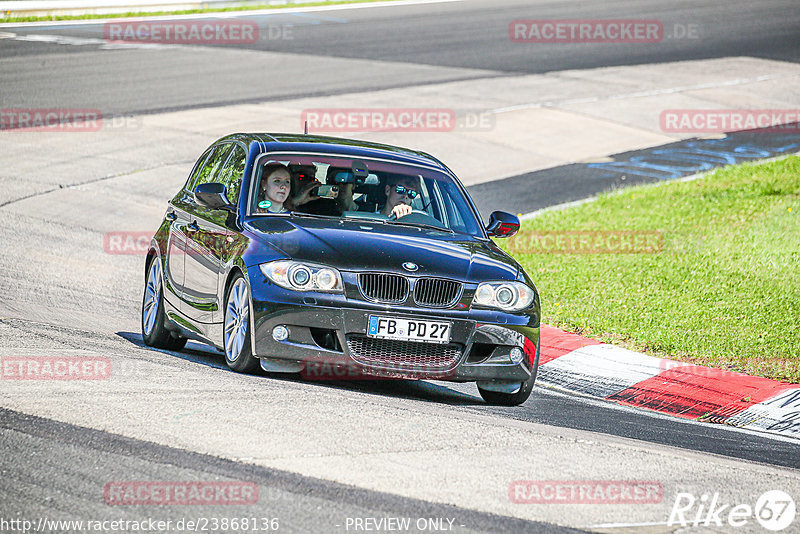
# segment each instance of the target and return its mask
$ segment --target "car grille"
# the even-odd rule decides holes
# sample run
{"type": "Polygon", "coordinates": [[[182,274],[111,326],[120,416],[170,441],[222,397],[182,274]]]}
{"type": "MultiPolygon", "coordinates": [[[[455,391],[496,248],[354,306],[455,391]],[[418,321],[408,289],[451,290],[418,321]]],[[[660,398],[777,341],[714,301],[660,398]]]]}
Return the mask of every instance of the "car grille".
{"type": "Polygon", "coordinates": [[[359,285],[362,292],[368,299],[386,303],[401,303],[405,301],[408,295],[409,289],[409,282],[405,277],[392,274],[370,273],[359,274],[359,285]]]}
{"type": "Polygon", "coordinates": [[[424,278],[418,280],[415,285],[414,294],[414,298],[417,304],[429,307],[446,307],[454,304],[460,295],[462,284],[458,282],[450,280],[437,278],[424,278]]]}
{"type": "Polygon", "coordinates": [[[446,345],[405,341],[377,339],[356,335],[347,336],[347,344],[352,357],[357,362],[365,366],[378,367],[385,369],[414,373],[437,372],[445,371],[454,367],[461,353],[460,345],[452,344],[446,345]]]}

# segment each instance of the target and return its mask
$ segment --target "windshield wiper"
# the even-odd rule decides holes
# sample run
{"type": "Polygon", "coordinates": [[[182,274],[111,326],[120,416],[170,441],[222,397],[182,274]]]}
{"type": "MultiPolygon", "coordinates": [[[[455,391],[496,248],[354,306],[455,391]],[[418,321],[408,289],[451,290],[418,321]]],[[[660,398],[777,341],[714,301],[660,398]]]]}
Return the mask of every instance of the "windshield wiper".
{"type": "Polygon", "coordinates": [[[416,227],[430,229],[448,233],[455,234],[455,232],[451,229],[430,224],[422,223],[417,223],[405,222],[398,220],[388,220],[387,223],[394,225],[400,225],[410,227],[416,227]]]}
{"type": "Polygon", "coordinates": [[[391,222],[384,218],[372,218],[366,217],[350,216],[344,215],[340,218],[349,222],[368,223],[375,223],[385,225],[391,222]]]}
{"type": "Polygon", "coordinates": [[[317,214],[313,214],[295,211],[289,213],[294,216],[323,219],[331,219],[363,222],[366,223],[375,223],[396,225],[421,228],[434,230],[452,234],[456,233],[449,228],[423,223],[414,223],[388,219],[384,218],[373,218],[346,216],[325,215],[317,214]]]}
{"type": "Polygon", "coordinates": [[[313,218],[330,219],[341,219],[341,217],[333,215],[314,214],[296,211],[292,211],[289,213],[293,216],[297,216],[313,218]]]}

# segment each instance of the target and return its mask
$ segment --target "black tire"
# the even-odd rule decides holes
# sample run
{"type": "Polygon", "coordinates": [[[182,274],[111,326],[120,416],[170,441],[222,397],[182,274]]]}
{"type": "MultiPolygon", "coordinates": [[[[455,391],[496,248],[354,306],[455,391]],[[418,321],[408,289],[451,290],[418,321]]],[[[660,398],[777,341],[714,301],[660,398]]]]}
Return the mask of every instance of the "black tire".
{"type": "Polygon", "coordinates": [[[181,351],[185,346],[187,342],[187,338],[181,336],[177,336],[173,333],[170,338],[165,349],[172,351],[181,351]]]}
{"type": "Polygon", "coordinates": [[[153,257],[147,267],[144,293],[142,300],[141,327],[143,340],[146,345],[156,348],[174,351],[180,351],[185,346],[187,339],[176,335],[166,328],[163,298],[163,279],[161,275],[161,265],[158,257],[153,257]],[[150,315],[151,307],[153,315],[150,315]]]}
{"type": "Polygon", "coordinates": [[[537,346],[534,364],[530,378],[525,382],[521,383],[520,389],[514,393],[505,393],[485,390],[478,386],[478,389],[481,396],[488,404],[500,406],[517,406],[523,404],[530,396],[532,392],[538,371],[539,349],[541,342],[541,337],[537,346]]]}
{"type": "Polygon", "coordinates": [[[250,307],[249,288],[243,276],[239,274],[232,280],[226,295],[224,312],[223,331],[223,347],[225,354],[226,364],[234,371],[244,373],[255,373],[260,367],[260,361],[252,354],[250,320],[252,311],[250,307]],[[239,335],[244,336],[240,341],[236,339],[239,335]]]}

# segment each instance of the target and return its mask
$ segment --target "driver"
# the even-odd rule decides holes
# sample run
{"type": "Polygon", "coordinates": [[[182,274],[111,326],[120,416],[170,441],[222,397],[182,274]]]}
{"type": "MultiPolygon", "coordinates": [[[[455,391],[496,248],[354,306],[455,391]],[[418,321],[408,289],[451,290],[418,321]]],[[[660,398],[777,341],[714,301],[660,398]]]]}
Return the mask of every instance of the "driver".
{"type": "Polygon", "coordinates": [[[387,217],[392,216],[399,218],[407,215],[412,212],[411,202],[419,195],[419,181],[415,177],[409,176],[393,176],[388,179],[385,188],[385,194],[387,198],[386,204],[377,211],[387,217]]]}

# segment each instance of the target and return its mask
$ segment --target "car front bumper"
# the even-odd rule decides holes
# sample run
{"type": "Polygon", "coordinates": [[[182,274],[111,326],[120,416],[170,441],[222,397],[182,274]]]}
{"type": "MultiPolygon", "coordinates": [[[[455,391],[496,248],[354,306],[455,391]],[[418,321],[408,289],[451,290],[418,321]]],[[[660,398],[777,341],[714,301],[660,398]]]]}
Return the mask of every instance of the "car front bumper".
{"type": "Polygon", "coordinates": [[[366,375],[393,378],[434,379],[464,382],[520,383],[529,380],[538,364],[539,327],[529,325],[530,316],[491,313],[470,317],[463,311],[458,318],[453,311],[431,310],[398,310],[387,308],[369,309],[351,301],[341,306],[310,305],[299,302],[278,304],[273,300],[259,300],[255,298],[252,341],[255,356],[261,358],[264,369],[284,370],[301,371],[307,378],[332,379],[362,378],[366,375]],[[445,345],[433,343],[376,339],[366,336],[369,315],[452,322],[450,343],[445,345]],[[272,335],[277,326],[285,326],[289,336],[284,340],[276,340],[272,335]]]}

